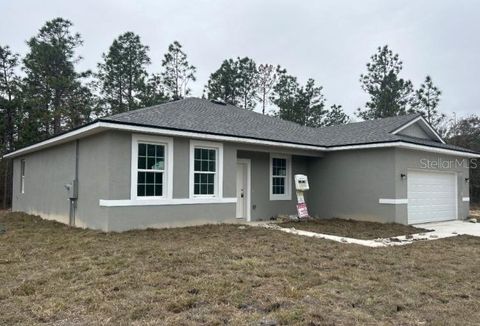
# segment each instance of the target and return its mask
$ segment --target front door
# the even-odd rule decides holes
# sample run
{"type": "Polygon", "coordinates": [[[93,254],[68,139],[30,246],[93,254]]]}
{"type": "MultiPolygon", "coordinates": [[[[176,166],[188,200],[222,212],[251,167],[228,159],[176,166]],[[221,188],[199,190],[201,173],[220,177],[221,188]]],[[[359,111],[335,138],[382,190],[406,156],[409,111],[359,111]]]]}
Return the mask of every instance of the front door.
{"type": "Polygon", "coordinates": [[[244,218],[249,220],[249,216],[248,212],[249,204],[248,205],[249,197],[248,199],[249,193],[249,162],[246,160],[237,160],[237,174],[236,183],[237,187],[236,190],[237,194],[236,217],[239,218],[244,218]]]}

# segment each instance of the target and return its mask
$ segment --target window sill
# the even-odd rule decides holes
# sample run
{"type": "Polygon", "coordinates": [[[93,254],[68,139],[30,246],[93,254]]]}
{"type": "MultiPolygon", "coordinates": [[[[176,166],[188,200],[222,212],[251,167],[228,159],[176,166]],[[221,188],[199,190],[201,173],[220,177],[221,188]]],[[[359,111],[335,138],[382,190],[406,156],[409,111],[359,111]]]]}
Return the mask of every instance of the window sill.
{"type": "Polygon", "coordinates": [[[164,199],[138,199],[130,200],[132,199],[118,200],[107,200],[99,199],[99,206],[104,207],[136,206],[153,206],[176,205],[206,204],[218,204],[237,203],[237,197],[227,198],[204,197],[202,198],[186,198],[164,199]]]}
{"type": "Polygon", "coordinates": [[[285,201],[292,200],[292,199],[291,195],[279,195],[281,196],[275,195],[270,195],[270,201],[285,201]]]}

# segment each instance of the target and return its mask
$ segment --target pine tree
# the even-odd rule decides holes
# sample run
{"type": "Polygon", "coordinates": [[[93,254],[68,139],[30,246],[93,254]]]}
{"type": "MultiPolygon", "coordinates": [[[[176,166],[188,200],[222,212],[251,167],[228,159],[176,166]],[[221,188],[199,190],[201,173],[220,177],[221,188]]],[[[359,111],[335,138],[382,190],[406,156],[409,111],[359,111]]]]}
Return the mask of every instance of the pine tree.
{"type": "Polygon", "coordinates": [[[132,32],[126,32],[114,40],[107,53],[103,55],[103,62],[98,64],[98,72],[97,77],[100,90],[102,97],[100,115],[106,115],[119,113],[133,110],[141,106],[141,98],[146,86],[146,81],[148,77],[146,66],[151,63],[148,53],[149,48],[141,43],[140,37],[132,32]]]}
{"type": "Polygon", "coordinates": [[[360,81],[362,85],[362,89],[370,96],[370,100],[365,104],[365,110],[358,109],[357,115],[366,120],[381,118],[399,115],[406,114],[410,104],[413,90],[412,83],[399,77],[399,74],[403,68],[403,64],[398,55],[393,53],[386,44],[384,47],[379,47],[378,52],[371,57],[371,62],[367,64],[367,73],[360,76],[360,81]]]}
{"type": "Polygon", "coordinates": [[[323,121],[326,113],[325,106],[325,98],[322,92],[322,86],[316,86],[314,79],[309,79],[304,87],[300,85],[295,77],[285,74],[279,78],[279,82],[275,85],[271,100],[279,109],[277,116],[284,120],[292,121],[304,126],[315,127],[319,127],[323,126],[323,121]]]}
{"type": "Polygon", "coordinates": [[[24,85],[25,98],[28,100],[26,116],[31,127],[45,137],[58,133],[67,128],[66,122],[72,112],[72,99],[78,100],[77,95],[90,96],[83,88],[81,79],[89,73],[77,73],[74,66],[81,58],[75,55],[75,50],[83,43],[80,34],[71,32],[72,23],[62,18],[55,18],[44,25],[36,36],[32,37],[27,43],[29,50],[24,60],[24,70],[26,74],[24,85]]]}
{"type": "Polygon", "coordinates": [[[348,123],[350,120],[349,116],[344,112],[341,105],[337,105],[335,104],[330,107],[330,108],[326,114],[322,124],[324,126],[332,126],[344,124],[348,123]]]}
{"type": "Polygon", "coordinates": [[[432,80],[430,76],[426,76],[424,83],[422,83],[419,89],[415,91],[415,95],[414,97],[411,112],[421,113],[425,118],[433,127],[437,128],[442,122],[445,118],[445,115],[439,112],[437,108],[440,101],[441,91],[434,85],[432,80]]]}
{"type": "Polygon", "coordinates": [[[165,55],[162,64],[164,70],[162,73],[163,81],[166,90],[170,97],[175,100],[183,98],[190,94],[191,90],[188,86],[190,81],[196,81],[195,72],[196,74],[196,68],[192,65],[190,65],[187,59],[187,55],[183,52],[182,47],[179,42],[175,41],[168,46],[168,51],[165,55]]]}
{"type": "Polygon", "coordinates": [[[228,103],[242,107],[246,109],[253,110],[256,104],[255,100],[257,95],[258,82],[258,73],[256,65],[254,61],[247,57],[241,58],[224,60],[222,64],[218,70],[211,74],[210,78],[206,87],[207,97],[210,99],[220,99],[228,103]]]}
{"type": "Polygon", "coordinates": [[[268,100],[269,102],[269,97],[272,91],[280,76],[286,72],[282,69],[278,66],[276,67],[270,64],[262,64],[258,66],[258,89],[257,91],[259,100],[262,105],[262,114],[266,114],[266,107],[268,100]]]}
{"type": "Polygon", "coordinates": [[[19,62],[19,55],[12,52],[8,46],[0,47],[0,112],[2,117],[1,126],[0,124],[2,139],[0,152],[4,153],[13,150],[15,147],[15,135],[17,131],[16,122],[19,116],[20,96],[20,80],[15,71],[17,69],[19,62]]]}

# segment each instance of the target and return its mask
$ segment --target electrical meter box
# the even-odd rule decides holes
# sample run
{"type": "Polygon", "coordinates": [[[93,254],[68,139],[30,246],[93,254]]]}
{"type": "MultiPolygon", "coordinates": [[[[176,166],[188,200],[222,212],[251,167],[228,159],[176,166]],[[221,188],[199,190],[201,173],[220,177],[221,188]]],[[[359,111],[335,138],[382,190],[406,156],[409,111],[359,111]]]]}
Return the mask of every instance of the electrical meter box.
{"type": "Polygon", "coordinates": [[[67,192],[68,198],[71,199],[77,199],[78,197],[78,184],[76,180],[71,180],[73,181],[69,184],[65,184],[64,186],[67,192]]]}
{"type": "Polygon", "coordinates": [[[309,190],[309,188],[308,179],[306,175],[300,174],[296,174],[294,177],[295,182],[295,186],[296,190],[300,191],[304,191],[309,190]]]}

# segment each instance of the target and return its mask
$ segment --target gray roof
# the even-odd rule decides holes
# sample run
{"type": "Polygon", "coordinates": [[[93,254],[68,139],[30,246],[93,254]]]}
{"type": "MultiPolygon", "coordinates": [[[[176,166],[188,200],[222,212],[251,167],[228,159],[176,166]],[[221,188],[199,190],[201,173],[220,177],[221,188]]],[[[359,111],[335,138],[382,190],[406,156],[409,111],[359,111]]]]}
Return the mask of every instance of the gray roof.
{"type": "Polygon", "coordinates": [[[236,107],[232,105],[213,102],[209,100],[196,98],[188,98],[141,109],[131,111],[100,119],[102,121],[112,122],[203,133],[273,141],[327,147],[378,143],[400,141],[468,152],[473,152],[463,148],[434,141],[399,135],[390,134],[395,130],[419,116],[418,114],[408,115],[354,123],[337,126],[318,128],[305,127],[298,124],[236,107]]]}

